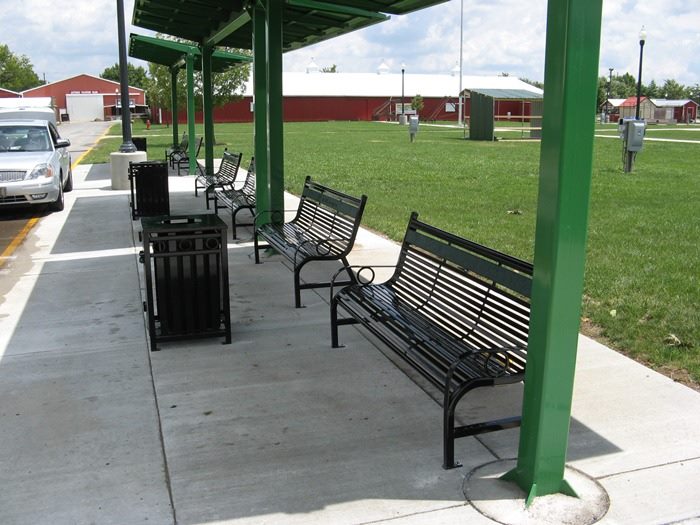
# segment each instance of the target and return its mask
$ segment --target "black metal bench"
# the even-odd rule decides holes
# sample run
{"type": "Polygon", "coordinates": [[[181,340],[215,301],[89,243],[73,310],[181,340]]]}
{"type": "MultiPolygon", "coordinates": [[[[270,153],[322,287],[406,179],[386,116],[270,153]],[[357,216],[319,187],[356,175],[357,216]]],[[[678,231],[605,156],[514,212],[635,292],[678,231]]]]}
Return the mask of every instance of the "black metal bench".
{"type": "Polygon", "coordinates": [[[198,173],[195,179],[195,196],[198,196],[198,190],[203,188],[206,199],[206,206],[208,210],[210,201],[214,200],[212,193],[217,187],[220,188],[226,185],[234,185],[240,165],[242,154],[240,153],[232,154],[234,153],[224,152],[221,163],[217,172],[211,175],[206,174],[202,169],[198,169],[198,173]]]}
{"type": "MultiPolygon", "coordinates": [[[[185,150],[173,153],[172,156],[172,161],[173,169],[176,165],[178,177],[180,176],[181,170],[183,166],[189,166],[189,160],[190,160],[188,148],[185,148],[185,150]]],[[[198,138],[200,139],[196,139],[196,145],[194,157],[195,161],[199,155],[201,148],[203,144],[203,137],[198,138]]]]}
{"type": "Polygon", "coordinates": [[[336,292],[331,287],[331,319],[332,347],[338,347],[338,325],[360,323],[407,363],[441,391],[443,414],[443,467],[447,469],[459,466],[454,459],[454,439],[519,426],[520,416],[459,426],[455,427],[455,411],[459,402],[467,392],[479,387],[516,383],[524,379],[529,325],[532,272],[531,264],[443,231],[419,221],[415,212],[410,218],[397,265],[391,278],[384,283],[373,284],[375,272],[370,266],[358,267],[356,282],[336,292]],[[339,308],[348,316],[339,319],[339,308]]]}
{"type": "Polygon", "coordinates": [[[166,149],[165,154],[165,160],[170,167],[174,168],[173,159],[173,154],[182,152],[186,150],[188,146],[188,135],[185,133],[183,133],[181,141],[179,144],[166,149]]]}
{"type": "Polygon", "coordinates": [[[241,223],[237,223],[237,216],[240,211],[247,209],[253,216],[255,212],[256,198],[256,180],[254,158],[253,156],[248,167],[243,185],[237,188],[232,184],[222,184],[221,190],[215,190],[214,194],[215,200],[215,214],[220,207],[225,207],[230,209],[232,214],[232,238],[237,239],[237,226],[253,226],[255,222],[241,223]]]}
{"type": "MultiPolygon", "coordinates": [[[[260,263],[259,250],[269,245],[293,263],[294,277],[295,307],[301,307],[301,290],[331,286],[331,282],[309,282],[301,283],[300,274],[303,267],[311,261],[342,261],[344,266],[348,266],[347,256],[351,251],[362,217],[367,198],[364,194],[359,198],[353,197],[312,181],[307,175],[298,207],[294,219],[284,224],[281,217],[276,217],[275,214],[283,214],[283,210],[257,210],[254,239],[255,263],[260,263]],[[263,213],[273,213],[273,222],[258,226],[259,218],[263,213]],[[265,239],[268,244],[260,244],[259,238],[265,239]]],[[[352,279],[352,271],[348,269],[348,274],[352,279]]],[[[344,283],[350,285],[350,279],[344,283]]]]}

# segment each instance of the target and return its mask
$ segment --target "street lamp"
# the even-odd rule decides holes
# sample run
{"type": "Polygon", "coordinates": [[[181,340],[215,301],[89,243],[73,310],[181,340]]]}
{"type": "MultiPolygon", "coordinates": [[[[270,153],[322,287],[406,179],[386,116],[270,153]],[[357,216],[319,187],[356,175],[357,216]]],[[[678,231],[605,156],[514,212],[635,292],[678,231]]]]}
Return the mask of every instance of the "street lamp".
{"type": "Polygon", "coordinates": [[[605,106],[606,122],[609,121],[608,114],[609,116],[608,108],[609,110],[609,103],[611,95],[612,74],[614,70],[614,68],[609,68],[609,81],[607,87],[607,98],[605,106]]]}
{"type": "Polygon", "coordinates": [[[404,92],[404,77],[406,65],[407,64],[403,63],[401,65],[402,84],[401,105],[402,107],[400,123],[404,125],[406,121],[405,119],[405,115],[404,92]]]}
{"type": "Polygon", "coordinates": [[[636,120],[640,120],[640,109],[641,87],[642,70],[643,56],[643,50],[646,38],[646,32],[643,25],[639,34],[640,55],[639,58],[639,67],[637,87],[636,106],[636,112],[635,116],[636,120]]]}

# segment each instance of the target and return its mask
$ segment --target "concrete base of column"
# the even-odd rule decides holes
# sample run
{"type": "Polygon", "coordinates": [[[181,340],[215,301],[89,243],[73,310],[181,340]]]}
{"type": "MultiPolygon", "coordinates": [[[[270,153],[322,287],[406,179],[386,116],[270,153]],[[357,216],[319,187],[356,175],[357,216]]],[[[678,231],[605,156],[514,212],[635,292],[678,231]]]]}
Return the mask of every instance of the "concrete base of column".
{"type": "Polygon", "coordinates": [[[146,152],[140,151],[127,153],[119,152],[115,152],[110,155],[111,167],[111,188],[114,190],[126,190],[130,189],[130,185],[128,177],[130,162],[139,162],[148,160],[146,152]]]}

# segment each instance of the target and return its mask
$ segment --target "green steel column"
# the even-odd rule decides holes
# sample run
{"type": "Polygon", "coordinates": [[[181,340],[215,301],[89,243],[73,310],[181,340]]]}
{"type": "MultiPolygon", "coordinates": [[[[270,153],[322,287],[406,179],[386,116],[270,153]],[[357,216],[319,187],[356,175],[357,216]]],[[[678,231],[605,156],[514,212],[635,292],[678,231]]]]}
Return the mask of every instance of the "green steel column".
{"type": "MultiPolygon", "coordinates": [[[[252,14],[253,22],[253,59],[254,105],[254,141],[256,180],[256,208],[258,213],[271,209],[269,188],[268,152],[267,129],[267,69],[266,62],[267,54],[265,9],[256,1],[252,14]]],[[[269,222],[269,217],[264,214],[259,219],[260,224],[269,222]]]]}
{"type": "MultiPolygon", "coordinates": [[[[283,133],[282,56],[283,46],[282,42],[283,20],[283,3],[276,0],[268,0],[266,14],[267,56],[268,73],[267,78],[268,86],[267,120],[269,185],[270,183],[270,209],[284,210],[284,166],[283,133]]],[[[283,217],[277,216],[273,220],[283,220],[283,217]]]]}
{"type": "Polygon", "coordinates": [[[213,99],[212,95],[213,91],[212,82],[212,67],[211,62],[213,51],[213,47],[209,46],[202,46],[201,50],[202,56],[202,78],[203,100],[204,141],[205,157],[205,170],[207,174],[214,174],[213,163],[214,132],[213,111],[213,99]]]}
{"type": "Polygon", "coordinates": [[[526,493],[528,504],[537,496],[560,492],[574,494],[564,477],[570,420],[583,283],[592,158],[601,22],[602,0],[549,0],[547,26],[543,123],[530,335],[517,467],[503,477],[516,482],[526,493]]]}
{"type": "Polygon", "coordinates": [[[173,147],[177,147],[180,142],[180,138],[178,135],[178,120],[177,116],[178,112],[177,93],[177,79],[179,71],[178,69],[171,69],[171,103],[172,123],[173,143],[173,147]]]}
{"type": "Polygon", "coordinates": [[[196,141],[194,140],[195,132],[195,109],[194,86],[194,54],[188,53],[186,57],[187,92],[187,114],[188,136],[192,138],[188,142],[189,174],[192,175],[196,173],[196,141]]]}

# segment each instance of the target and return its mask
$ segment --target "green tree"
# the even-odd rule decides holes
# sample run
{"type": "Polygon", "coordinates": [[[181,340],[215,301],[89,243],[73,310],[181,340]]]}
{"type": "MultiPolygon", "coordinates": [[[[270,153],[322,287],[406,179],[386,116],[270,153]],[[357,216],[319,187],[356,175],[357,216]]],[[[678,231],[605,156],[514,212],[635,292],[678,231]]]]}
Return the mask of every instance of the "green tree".
{"type": "Polygon", "coordinates": [[[673,79],[666,79],[663,86],[659,90],[661,97],[666,99],[673,100],[683,99],[687,98],[688,92],[687,88],[673,79]]]}
{"type": "MultiPolygon", "coordinates": [[[[243,87],[249,76],[250,68],[248,64],[234,66],[221,73],[213,73],[212,78],[213,95],[212,100],[214,106],[218,107],[228,103],[241,100],[243,87]]],[[[171,90],[171,73],[169,67],[149,62],[148,67],[149,76],[146,89],[147,101],[152,105],[172,111],[171,90]]],[[[178,107],[181,112],[186,108],[187,98],[187,84],[186,73],[184,69],[177,74],[178,107]]],[[[195,71],[194,78],[195,108],[200,111],[203,105],[202,94],[202,83],[201,72],[195,71]]],[[[191,45],[197,45],[192,42],[166,35],[158,34],[157,37],[173,40],[191,45]]],[[[250,55],[249,51],[230,48],[218,48],[232,53],[250,55]]]]}
{"type": "Polygon", "coordinates": [[[642,94],[650,98],[659,98],[660,94],[660,90],[655,81],[653,80],[646,86],[642,86],[642,94]]]}
{"type": "Polygon", "coordinates": [[[13,54],[7,45],[0,44],[0,87],[17,92],[26,90],[44,84],[35,72],[29,59],[26,56],[13,54]]]}
{"type": "Polygon", "coordinates": [[[693,87],[688,87],[688,97],[695,101],[696,102],[700,103],[700,84],[696,83],[693,87]]]}
{"type": "Polygon", "coordinates": [[[526,83],[544,90],[544,83],[541,81],[532,80],[525,77],[520,77],[520,80],[526,83]]]}
{"type": "MultiPolygon", "coordinates": [[[[148,86],[148,75],[146,69],[141,66],[135,66],[131,63],[127,63],[128,85],[144,89],[148,86]]],[[[120,82],[119,64],[115,63],[114,65],[107,68],[100,74],[101,78],[118,82],[120,82]]]]}
{"type": "Polygon", "coordinates": [[[321,69],[321,72],[326,73],[338,73],[336,64],[333,64],[333,65],[325,67],[321,69]]]}
{"type": "Polygon", "coordinates": [[[419,114],[423,110],[424,106],[424,101],[423,97],[419,94],[418,94],[412,99],[411,103],[411,107],[419,114]]]}

